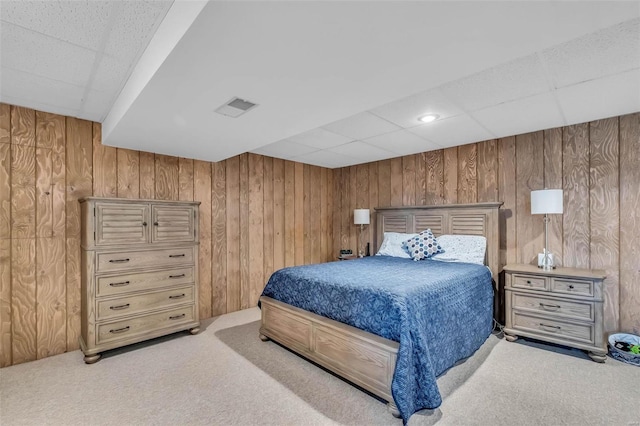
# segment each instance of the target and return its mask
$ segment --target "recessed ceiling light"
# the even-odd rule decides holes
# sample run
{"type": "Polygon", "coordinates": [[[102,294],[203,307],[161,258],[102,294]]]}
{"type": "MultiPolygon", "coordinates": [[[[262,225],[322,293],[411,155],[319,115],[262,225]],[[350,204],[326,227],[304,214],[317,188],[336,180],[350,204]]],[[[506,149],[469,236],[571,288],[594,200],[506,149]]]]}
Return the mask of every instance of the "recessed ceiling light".
{"type": "Polygon", "coordinates": [[[436,114],[427,114],[418,118],[419,121],[426,123],[430,123],[438,119],[440,115],[436,114]]]}

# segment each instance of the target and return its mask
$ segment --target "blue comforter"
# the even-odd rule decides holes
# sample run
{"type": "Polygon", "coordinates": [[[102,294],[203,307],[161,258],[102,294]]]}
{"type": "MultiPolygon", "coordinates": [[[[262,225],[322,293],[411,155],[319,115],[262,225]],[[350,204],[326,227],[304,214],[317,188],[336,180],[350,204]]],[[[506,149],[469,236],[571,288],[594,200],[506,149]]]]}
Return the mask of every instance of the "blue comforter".
{"type": "Polygon", "coordinates": [[[442,402],[435,378],[460,360],[473,354],[489,336],[492,328],[493,294],[490,271],[485,266],[462,263],[449,263],[429,260],[421,261],[383,256],[373,256],[355,260],[285,268],[275,272],[270,278],[262,294],[280,301],[353,326],[399,343],[398,357],[392,383],[392,395],[405,423],[414,412],[424,408],[436,409],[442,402]]]}

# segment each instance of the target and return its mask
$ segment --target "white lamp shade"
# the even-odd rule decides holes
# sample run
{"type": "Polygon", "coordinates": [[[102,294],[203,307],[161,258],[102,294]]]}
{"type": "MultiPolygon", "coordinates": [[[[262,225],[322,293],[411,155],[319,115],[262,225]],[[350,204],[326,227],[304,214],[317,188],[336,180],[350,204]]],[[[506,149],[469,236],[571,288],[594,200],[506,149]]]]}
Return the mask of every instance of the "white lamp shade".
{"type": "Polygon", "coordinates": [[[369,209],[355,209],[354,212],[354,224],[358,225],[365,224],[369,224],[370,222],[370,216],[369,209]]]}
{"type": "Polygon", "coordinates": [[[531,214],[563,214],[563,189],[546,189],[542,190],[531,191],[531,214]]]}

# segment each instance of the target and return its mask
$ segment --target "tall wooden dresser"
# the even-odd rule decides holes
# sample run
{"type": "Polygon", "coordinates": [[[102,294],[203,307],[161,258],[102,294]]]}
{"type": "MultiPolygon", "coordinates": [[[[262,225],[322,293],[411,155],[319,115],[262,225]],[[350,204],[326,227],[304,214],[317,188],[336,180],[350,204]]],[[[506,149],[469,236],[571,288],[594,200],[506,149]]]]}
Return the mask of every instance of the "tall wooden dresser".
{"type": "Polygon", "coordinates": [[[96,362],[104,351],[183,330],[189,330],[193,335],[199,331],[198,302],[198,202],[180,202],[89,197],[81,199],[82,237],[81,245],[82,253],[82,309],[80,345],[88,364],[96,362]]]}

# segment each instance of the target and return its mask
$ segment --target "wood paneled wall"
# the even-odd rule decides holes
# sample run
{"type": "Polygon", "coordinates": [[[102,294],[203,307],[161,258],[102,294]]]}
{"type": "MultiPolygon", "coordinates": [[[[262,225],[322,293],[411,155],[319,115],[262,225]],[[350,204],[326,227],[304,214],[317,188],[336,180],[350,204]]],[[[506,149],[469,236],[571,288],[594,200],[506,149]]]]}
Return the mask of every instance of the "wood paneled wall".
{"type": "MultiPolygon", "coordinates": [[[[358,227],[353,224],[353,209],[389,206],[464,203],[502,200],[500,256],[502,265],[514,262],[535,263],[537,254],[544,246],[544,230],[542,216],[530,214],[530,192],[537,189],[561,187],[564,191],[564,215],[550,215],[549,245],[559,264],[574,267],[604,269],[607,274],[606,285],[605,328],[608,332],[622,330],[640,335],[640,113],[423,153],[333,170],[335,199],[333,252],[343,248],[357,249],[358,227]]],[[[373,242],[373,223],[364,230],[363,242],[373,242]]]]}
{"type": "Polygon", "coordinates": [[[267,279],[274,270],[286,266],[327,261],[334,257],[332,240],[333,172],[327,169],[251,154],[243,154],[218,163],[213,163],[103,146],[100,124],[0,103],[0,366],[7,366],[77,349],[80,329],[80,222],[78,198],[89,195],[113,197],[200,201],[200,264],[199,305],[201,319],[254,306],[267,279]]]}

